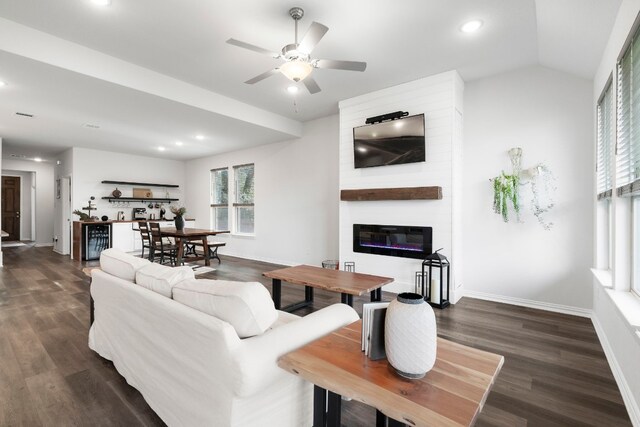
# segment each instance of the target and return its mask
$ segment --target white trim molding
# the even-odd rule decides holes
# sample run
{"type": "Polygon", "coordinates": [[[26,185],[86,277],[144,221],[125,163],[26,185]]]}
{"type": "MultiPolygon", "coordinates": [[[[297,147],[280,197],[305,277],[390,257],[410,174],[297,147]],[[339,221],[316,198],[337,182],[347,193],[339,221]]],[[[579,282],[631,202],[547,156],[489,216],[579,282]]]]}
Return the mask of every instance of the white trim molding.
{"type": "Polygon", "coordinates": [[[582,317],[591,318],[592,316],[592,310],[583,308],[562,305],[551,303],[505,296],[467,290],[464,290],[464,296],[484,300],[532,308],[582,317]]]}
{"type": "Polygon", "coordinates": [[[591,318],[591,319],[612,372],[623,399],[626,408],[633,426],[640,427],[640,408],[635,400],[631,389],[625,378],[621,368],[616,358],[612,348],[602,327],[595,313],[591,318]]]}

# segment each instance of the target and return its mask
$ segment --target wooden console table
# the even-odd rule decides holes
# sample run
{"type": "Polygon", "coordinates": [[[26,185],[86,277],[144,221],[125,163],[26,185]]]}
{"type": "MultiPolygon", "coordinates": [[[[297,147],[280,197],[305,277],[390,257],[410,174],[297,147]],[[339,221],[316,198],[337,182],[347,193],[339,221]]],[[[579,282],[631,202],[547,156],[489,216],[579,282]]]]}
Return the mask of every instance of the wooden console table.
{"type": "Polygon", "coordinates": [[[447,426],[456,427],[473,425],[504,362],[504,357],[438,338],[437,359],[433,369],[420,380],[408,380],[397,375],[389,365],[386,359],[374,361],[365,356],[361,349],[361,319],[282,357],[277,361],[280,367],[315,384],[314,401],[314,427],[340,426],[341,395],[374,407],[378,410],[376,426],[447,426]],[[327,395],[328,390],[328,410],[325,412],[327,395]]]}

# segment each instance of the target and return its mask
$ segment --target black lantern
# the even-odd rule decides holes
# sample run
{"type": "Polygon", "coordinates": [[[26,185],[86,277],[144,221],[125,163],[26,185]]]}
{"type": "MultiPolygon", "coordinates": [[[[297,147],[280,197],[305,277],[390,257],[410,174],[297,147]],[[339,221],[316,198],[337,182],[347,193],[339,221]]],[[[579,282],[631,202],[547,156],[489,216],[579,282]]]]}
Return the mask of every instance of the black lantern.
{"type": "Polygon", "coordinates": [[[441,308],[445,308],[450,305],[450,264],[446,257],[438,253],[442,248],[426,257],[422,264],[422,290],[424,296],[425,286],[425,278],[427,281],[425,301],[434,307],[441,308]],[[429,274],[425,275],[425,267],[428,267],[427,273],[429,274]]]}

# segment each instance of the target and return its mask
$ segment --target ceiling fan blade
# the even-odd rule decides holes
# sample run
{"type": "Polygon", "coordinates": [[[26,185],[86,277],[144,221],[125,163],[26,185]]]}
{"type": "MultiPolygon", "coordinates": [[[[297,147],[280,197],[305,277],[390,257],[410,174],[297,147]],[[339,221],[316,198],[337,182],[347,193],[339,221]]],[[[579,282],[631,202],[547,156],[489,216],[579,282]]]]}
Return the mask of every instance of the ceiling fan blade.
{"type": "Polygon", "coordinates": [[[332,60],[321,59],[314,62],[317,68],[332,69],[346,70],[353,71],[357,71],[364,72],[368,64],[365,62],[352,61],[332,60]]]}
{"type": "Polygon", "coordinates": [[[310,94],[314,94],[320,92],[321,90],[320,88],[314,79],[310,77],[307,77],[302,81],[307,89],[310,93],[310,94]]]}
{"type": "Polygon", "coordinates": [[[239,47],[243,48],[262,54],[270,56],[277,59],[280,55],[279,53],[266,49],[244,42],[231,38],[226,41],[226,43],[239,47]]]}
{"type": "Polygon", "coordinates": [[[254,84],[271,76],[278,73],[280,69],[277,68],[270,70],[259,75],[249,80],[245,81],[246,84],[254,84]]]}
{"type": "Polygon", "coordinates": [[[308,54],[310,54],[315,47],[319,42],[328,30],[328,27],[316,22],[312,22],[312,23],[299,44],[298,49],[301,52],[308,54]]]}

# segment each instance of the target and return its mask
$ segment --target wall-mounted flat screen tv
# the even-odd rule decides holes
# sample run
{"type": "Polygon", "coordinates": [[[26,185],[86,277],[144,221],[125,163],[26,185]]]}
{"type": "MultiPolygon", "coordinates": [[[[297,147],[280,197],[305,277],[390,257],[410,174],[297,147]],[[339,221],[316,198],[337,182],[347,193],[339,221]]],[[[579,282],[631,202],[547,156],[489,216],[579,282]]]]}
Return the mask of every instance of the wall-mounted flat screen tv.
{"type": "Polygon", "coordinates": [[[355,168],[361,168],[421,162],[425,162],[425,128],[424,113],[391,121],[362,126],[354,128],[354,162],[355,168]]]}

